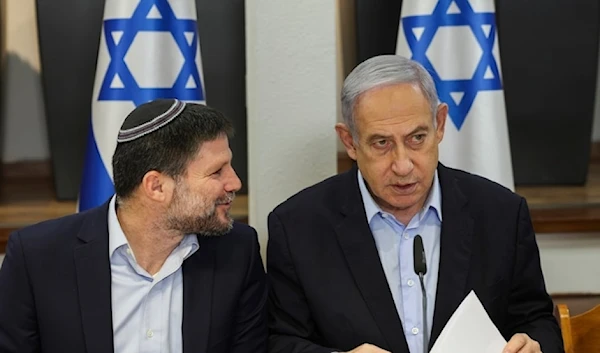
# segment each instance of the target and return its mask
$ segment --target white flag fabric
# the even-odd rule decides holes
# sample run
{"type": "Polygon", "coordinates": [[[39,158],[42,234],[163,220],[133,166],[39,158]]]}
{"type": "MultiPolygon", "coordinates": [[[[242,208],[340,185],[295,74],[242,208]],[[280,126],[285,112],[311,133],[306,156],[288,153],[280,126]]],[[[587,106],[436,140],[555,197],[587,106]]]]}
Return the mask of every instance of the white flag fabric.
{"type": "Polygon", "coordinates": [[[77,209],[81,211],[98,206],[107,201],[114,192],[111,164],[119,129],[124,119],[136,106],[157,98],[177,98],[183,101],[205,103],[205,95],[200,46],[198,37],[196,8],[194,0],[106,0],[99,49],[92,101],[91,122],[77,209]]]}
{"type": "Polygon", "coordinates": [[[440,146],[440,163],[480,175],[514,190],[514,182],[500,64],[500,58],[493,0],[403,0],[396,53],[420,62],[433,75],[440,100],[449,105],[449,113],[444,138],[440,146]]]}

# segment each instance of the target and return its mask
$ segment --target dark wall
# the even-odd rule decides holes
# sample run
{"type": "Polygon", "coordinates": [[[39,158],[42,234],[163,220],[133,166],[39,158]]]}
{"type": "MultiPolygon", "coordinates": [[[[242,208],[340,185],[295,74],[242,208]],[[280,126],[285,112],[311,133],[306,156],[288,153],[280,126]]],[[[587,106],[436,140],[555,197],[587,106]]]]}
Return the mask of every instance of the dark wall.
{"type": "MultiPolygon", "coordinates": [[[[581,184],[585,182],[588,170],[598,63],[600,3],[596,1],[578,0],[546,0],[542,1],[496,0],[498,33],[515,183],[519,185],[532,184],[581,184]]],[[[356,0],[357,11],[357,48],[358,62],[379,54],[394,54],[395,50],[401,5],[403,1],[391,0],[356,0]]]]}
{"type": "MultiPolygon", "coordinates": [[[[104,6],[104,0],[37,0],[37,10],[43,87],[51,155],[57,198],[63,200],[76,200],[78,195],[91,110],[92,93],[104,6]]],[[[245,186],[247,178],[245,89],[245,69],[244,0],[196,0],[200,43],[201,47],[207,100],[207,104],[221,110],[232,119],[237,132],[231,144],[234,156],[233,164],[245,186]]]]}
{"type": "Polygon", "coordinates": [[[207,104],[220,110],[232,120],[237,133],[231,143],[231,147],[233,155],[233,165],[241,180],[243,185],[240,193],[247,193],[247,130],[246,126],[245,47],[245,21],[244,0],[196,0],[197,5],[199,34],[201,44],[207,100],[207,104]]]}
{"type": "Polygon", "coordinates": [[[55,0],[51,1],[37,0],[37,10],[42,83],[47,124],[48,138],[57,198],[61,200],[72,200],[77,199],[83,164],[87,134],[90,121],[92,95],[104,2],[99,0],[55,0]]]}

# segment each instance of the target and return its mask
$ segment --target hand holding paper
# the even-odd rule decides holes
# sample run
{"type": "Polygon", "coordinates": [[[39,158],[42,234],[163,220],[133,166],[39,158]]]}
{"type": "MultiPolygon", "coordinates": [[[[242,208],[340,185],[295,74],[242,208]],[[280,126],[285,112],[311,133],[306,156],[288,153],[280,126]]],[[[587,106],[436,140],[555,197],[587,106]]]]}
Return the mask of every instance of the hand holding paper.
{"type": "Polygon", "coordinates": [[[530,338],[527,334],[521,333],[516,333],[510,340],[502,353],[541,353],[541,349],[538,342],[530,338]]]}

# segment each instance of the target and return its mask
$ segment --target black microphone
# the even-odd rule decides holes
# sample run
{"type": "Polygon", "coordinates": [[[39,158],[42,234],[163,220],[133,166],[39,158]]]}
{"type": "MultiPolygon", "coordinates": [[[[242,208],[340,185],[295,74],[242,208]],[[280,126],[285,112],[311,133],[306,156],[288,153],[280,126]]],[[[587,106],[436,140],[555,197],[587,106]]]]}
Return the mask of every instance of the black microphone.
{"type": "Polygon", "coordinates": [[[423,244],[421,235],[416,235],[414,241],[414,270],[417,275],[425,275],[427,271],[426,258],[423,244]]]}
{"type": "Polygon", "coordinates": [[[425,287],[424,282],[424,276],[427,271],[426,258],[421,235],[416,235],[414,241],[413,253],[414,261],[414,271],[419,277],[422,293],[422,319],[423,325],[422,329],[423,337],[423,352],[428,352],[428,336],[427,313],[427,299],[425,287]]]}

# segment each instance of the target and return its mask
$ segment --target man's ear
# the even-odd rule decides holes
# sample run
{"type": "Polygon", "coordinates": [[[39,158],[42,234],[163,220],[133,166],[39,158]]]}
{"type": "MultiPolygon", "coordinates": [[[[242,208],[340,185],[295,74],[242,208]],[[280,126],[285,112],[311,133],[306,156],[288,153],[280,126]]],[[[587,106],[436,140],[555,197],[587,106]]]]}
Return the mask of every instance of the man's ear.
{"type": "Polygon", "coordinates": [[[164,174],[154,170],[151,170],[144,175],[139,189],[146,198],[158,202],[170,202],[175,188],[175,181],[170,177],[164,174]]]}
{"type": "Polygon", "coordinates": [[[444,103],[443,103],[439,105],[436,114],[436,118],[435,116],[437,126],[436,131],[436,139],[438,143],[439,144],[442,140],[444,135],[445,129],[445,123],[447,119],[448,109],[448,105],[444,103]]]}
{"type": "Polygon", "coordinates": [[[346,150],[348,155],[351,159],[356,160],[356,149],[353,137],[349,129],[346,124],[340,123],[335,124],[335,129],[338,135],[346,150]]]}

